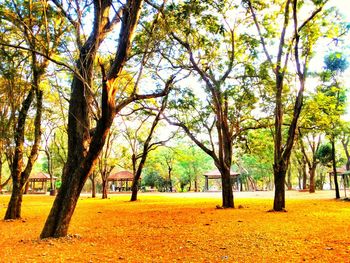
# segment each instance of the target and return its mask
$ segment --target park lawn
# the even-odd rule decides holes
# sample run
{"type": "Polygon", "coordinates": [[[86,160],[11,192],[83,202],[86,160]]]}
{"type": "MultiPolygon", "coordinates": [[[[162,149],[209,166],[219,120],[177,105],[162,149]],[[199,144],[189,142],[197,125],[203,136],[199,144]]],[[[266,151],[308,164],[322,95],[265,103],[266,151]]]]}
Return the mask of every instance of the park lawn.
{"type": "MultiPolygon", "coordinates": [[[[320,192],[313,195],[307,193],[287,192],[287,212],[277,213],[266,212],[272,207],[272,193],[266,195],[237,193],[235,201],[237,209],[215,209],[216,205],[221,203],[219,194],[140,194],[140,201],[129,203],[129,195],[112,195],[106,200],[81,197],[71,223],[69,237],[58,239],[39,240],[39,235],[53,201],[53,196],[24,196],[22,213],[23,220],[13,221],[0,221],[0,262],[226,262],[350,262],[350,202],[333,200],[333,192],[320,192]]],[[[4,216],[9,196],[0,196],[0,217],[4,216]]]]}

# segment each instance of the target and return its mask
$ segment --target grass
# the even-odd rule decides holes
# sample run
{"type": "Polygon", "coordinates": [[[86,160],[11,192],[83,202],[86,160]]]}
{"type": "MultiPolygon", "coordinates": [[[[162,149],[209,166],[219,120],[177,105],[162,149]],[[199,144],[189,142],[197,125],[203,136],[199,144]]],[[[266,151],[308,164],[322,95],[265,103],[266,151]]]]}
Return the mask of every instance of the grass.
{"type": "MultiPolygon", "coordinates": [[[[0,221],[0,262],[226,262],[350,262],[350,203],[333,199],[333,192],[326,191],[313,194],[295,192],[287,192],[287,213],[267,213],[272,205],[272,192],[237,193],[235,203],[238,209],[215,209],[216,205],[221,203],[220,194],[140,194],[140,201],[129,203],[129,195],[111,195],[111,198],[106,200],[81,197],[69,228],[70,236],[65,238],[40,240],[38,238],[53,201],[53,196],[25,196],[22,210],[23,220],[13,221],[0,221]]],[[[9,196],[0,196],[0,217],[4,216],[9,196]]]]}

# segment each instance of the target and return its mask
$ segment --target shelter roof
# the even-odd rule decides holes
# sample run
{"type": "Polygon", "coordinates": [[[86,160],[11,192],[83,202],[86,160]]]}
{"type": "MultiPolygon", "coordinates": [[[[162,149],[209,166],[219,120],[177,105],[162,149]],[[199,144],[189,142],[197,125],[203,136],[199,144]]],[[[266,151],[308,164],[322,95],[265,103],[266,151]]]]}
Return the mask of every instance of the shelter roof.
{"type": "MultiPolygon", "coordinates": [[[[204,173],[204,176],[208,177],[210,179],[217,179],[221,178],[221,174],[219,170],[217,169],[204,173]]],[[[240,174],[240,173],[230,170],[230,173],[231,177],[239,176],[240,174]]]]}
{"type": "MultiPolygon", "coordinates": [[[[338,175],[345,175],[350,174],[350,170],[349,172],[346,168],[346,166],[344,166],[336,168],[337,174],[338,175]]],[[[330,170],[329,173],[332,174],[333,174],[333,170],[330,170]]]]}
{"type": "Polygon", "coordinates": [[[119,172],[113,173],[109,175],[108,180],[108,181],[125,180],[132,180],[134,176],[132,175],[134,174],[128,171],[121,171],[119,172]]]}
{"type": "MultiPolygon", "coordinates": [[[[36,173],[32,173],[29,177],[29,181],[46,181],[50,180],[50,175],[46,173],[40,172],[36,173]]],[[[53,175],[53,180],[55,180],[58,178],[54,176],[53,175]]]]}

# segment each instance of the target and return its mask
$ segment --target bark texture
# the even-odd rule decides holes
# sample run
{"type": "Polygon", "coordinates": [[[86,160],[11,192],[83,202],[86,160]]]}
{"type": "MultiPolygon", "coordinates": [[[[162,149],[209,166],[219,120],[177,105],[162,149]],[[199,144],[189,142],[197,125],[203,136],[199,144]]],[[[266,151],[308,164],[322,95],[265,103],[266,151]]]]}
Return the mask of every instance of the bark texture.
{"type": "Polygon", "coordinates": [[[32,86],[25,99],[23,102],[18,118],[15,133],[15,152],[11,167],[11,176],[13,184],[11,196],[4,219],[17,219],[21,218],[21,211],[22,197],[25,189],[24,189],[34,164],[38,157],[41,135],[42,100],[42,92],[39,88],[40,78],[43,73],[38,72],[34,67],[33,75],[32,86]],[[28,112],[36,97],[36,113],[34,123],[35,127],[34,132],[34,141],[26,165],[24,165],[24,149],[25,127],[28,115],[28,112]]]}
{"type": "Polygon", "coordinates": [[[111,125],[117,111],[124,106],[131,102],[132,98],[120,105],[116,106],[115,101],[116,88],[114,84],[123,69],[126,60],[131,46],[132,37],[139,19],[140,14],[143,1],[137,0],[130,0],[126,3],[123,11],[122,20],[117,53],[110,70],[108,74],[105,73],[103,66],[101,66],[103,78],[102,85],[101,117],[98,121],[93,136],[90,135],[89,110],[88,105],[91,99],[91,95],[90,90],[93,67],[93,63],[99,46],[110,29],[109,19],[108,17],[112,2],[105,0],[100,1],[94,0],[94,16],[93,29],[88,39],[80,50],[80,54],[77,66],[79,73],[74,75],[71,90],[71,96],[69,108],[68,133],[68,157],[62,177],[62,184],[40,236],[41,238],[66,236],[68,231],[69,224],[74,211],[81,191],[85,182],[93,170],[98,157],[103,147],[111,125]]]}

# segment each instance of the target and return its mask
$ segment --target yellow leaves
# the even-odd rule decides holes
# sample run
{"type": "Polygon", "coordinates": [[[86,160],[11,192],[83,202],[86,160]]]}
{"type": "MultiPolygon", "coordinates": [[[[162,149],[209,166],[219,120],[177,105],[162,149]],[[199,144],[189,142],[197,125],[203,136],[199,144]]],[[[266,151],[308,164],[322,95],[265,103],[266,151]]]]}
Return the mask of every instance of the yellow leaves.
{"type": "Polygon", "coordinates": [[[137,86],[136,88],[135,86],[135,82],[134,77],[130,72],[124,71],[117,77],[119,78],[113,79],[108,81],[108,85],[110,86],[112,90],[116,90],[117,94],[119,95],[128,96],[137,91],[137,86]]]}
{"type": "MultiPolygon", "coordinates": [[[[348,216],[350,212],[349,203],[334,200],[332,191],[313,193],[287,192],[288,213],[269,213],[265,212],[271,207],[273,192],[236,193],[236,206],[242,205],[244,209],[215,209],[215,205],[220,202],[220,193],[164,194],[140,194],[140,201],[136,203],[128,203],[129,195],[111,195],[110,199],[102,200],[98,198],[93,199],[83,195],[80,199],[69,230],[72,234],[66,238],[42,240],[37,239],[53,201],[51,196],[24,196],[23,213],[26,217],[26,222],[19,221],[9,222],[0,221],[0,256],[2,260],[7,259],[11,262],[119,262],[222,262],[300,262],[304,260],[310,262],[344,262],[350,257],[350,242],[345,233],[349,233],[348,216]]],[[[0,196],[0,216],[4,215],[9,196],[0,196]]]]}

